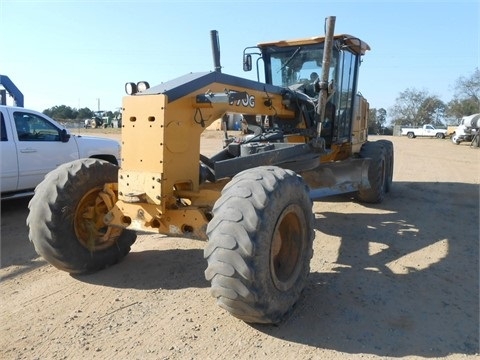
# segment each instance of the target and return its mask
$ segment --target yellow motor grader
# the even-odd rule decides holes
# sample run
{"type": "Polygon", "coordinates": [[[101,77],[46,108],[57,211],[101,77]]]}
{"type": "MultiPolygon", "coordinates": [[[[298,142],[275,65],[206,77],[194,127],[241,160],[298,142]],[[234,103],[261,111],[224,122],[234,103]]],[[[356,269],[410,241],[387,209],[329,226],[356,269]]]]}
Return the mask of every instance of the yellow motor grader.
{"type": "Polygon", "coordinates": [[[368,102],[358,93],[357,86],[361,58],[369,48],[365,42],[351,35],[334,35],[335,16],[326,20],[326,35],[317,37],[264,43],[243,50],[244,71],[252,70],[256,59],[257,77],[264,76],[263,82],[222,74],[216,31],[212,32],[215,71],[191,74],[151,87],[145,82],[126,84],[127,94],[123,99],[122,116],[122,160],[120,168],[102,160],[84,159],[63,165],[51,172],[37,188],[29,206],[29,237],[38,253],[58,269],[77,274],[94,272],[118,262],[129,252],[138,231],[207,240],[203,256],[207,259],[205,278],[211,282],[211,292],[220,306],[244,321],[255,323],[278,323],[293,307],[306,284],[313,252],[314,224],[312,201],[321,197],[351,192],[359,202],[380,203],[392,185],[393,145],[388,141],[367,141],[368,102]],[[222,148],[212,156],[201,154],[200,140],[202,132],[212,123],[226,114],[242,114],[244,134],[238,137],[226,137],[222,148]]]}

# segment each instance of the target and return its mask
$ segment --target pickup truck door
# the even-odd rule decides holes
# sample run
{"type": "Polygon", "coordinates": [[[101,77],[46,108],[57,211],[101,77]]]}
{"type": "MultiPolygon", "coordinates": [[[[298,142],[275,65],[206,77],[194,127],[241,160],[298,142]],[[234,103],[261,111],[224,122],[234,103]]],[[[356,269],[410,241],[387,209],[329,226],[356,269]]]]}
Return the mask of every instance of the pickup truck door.
{"type": "Polygon", "coordinates": [[[17,190],[18,178],[18,164],[15,141],[11,128],[6,126],[6,117],[0,109],[1,133],[0,151],[1,157],[1,177],[0,181],[1,187],[1,192],[8,192],[17,190]]]}
{"type": "Polygon", "coordinates": [[[434,128],[430,125],[426,125],[424,128],[424,135],[430,136],[434,136],[435,135],[434,128]]]}
{"type": "Polygon", "coordinates": [[[42,181],[45,175],[59,165],[79,158],[78,149],[74,140],[70,139],[66,142],[61,141],[61,129],[46,118],[34,113],[26,111],[14,111],[11,115],[13,117],[16,129],[15,134],[17,141],[19,171],[18,190],[33,188],[42,181]]]}

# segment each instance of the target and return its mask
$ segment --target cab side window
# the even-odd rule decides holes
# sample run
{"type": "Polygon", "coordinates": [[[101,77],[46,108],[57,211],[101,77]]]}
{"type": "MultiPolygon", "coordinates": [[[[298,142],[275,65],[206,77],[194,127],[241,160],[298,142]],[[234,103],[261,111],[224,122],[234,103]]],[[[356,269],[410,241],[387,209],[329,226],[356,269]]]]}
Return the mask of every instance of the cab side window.
{"type": "Polygon", "coordinates": [[[1,111],[0,113],[1,126],[0,131],[1,141],[8,141],[8,137],[7,136],[5,123],[3,114],[1,111]]]}
{"type": "Polygon", "coordinates": [[[60,136],[59,129],[45,119],[41,117],[34,114],[19,112],[15,112],[14,117],[16,128],[17,133],[19,141],[60,141],[60,136]]]}

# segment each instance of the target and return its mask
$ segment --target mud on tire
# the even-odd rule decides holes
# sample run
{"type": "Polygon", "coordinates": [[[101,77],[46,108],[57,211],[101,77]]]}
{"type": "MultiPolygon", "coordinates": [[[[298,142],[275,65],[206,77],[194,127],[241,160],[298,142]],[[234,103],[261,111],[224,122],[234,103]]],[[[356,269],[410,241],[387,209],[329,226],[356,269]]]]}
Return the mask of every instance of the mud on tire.
{"type": "Polygon", "coordinates": [[[307,187],[301,177],[289,170],[266,166],[247,170],[236,175],[224,189],[213,210],[214,216],[207,228],[209,241],[204,251],[204,256],[209,262],[204,276],[211,282],[211,293],[217,300],[217,304],[234,316],[247,322],[258,323],[279,323],[300,297],[310,270],[310,260],[313,253],[312,246],[314,235],[312,205],[307,187]]]}
{"type": "Polygon", "coordinates": [[[118,167],[106,161],[95,159],[81,159],[60,166],[48,174],[44,180],[36,187],[34,195],[29,204],[29,214],[27,218],[27,224],[29,228],[29,239],[34,244],[36,252],[56,268],[75,274],[91,273],[117,263],[130,252],[130,247],[136,240],[136,232],[108,227],[103,224],[103,216],[112,204],[109,200],[109,196],[103,192],[103,185],[107,183],[117,183],[118,167]]]}

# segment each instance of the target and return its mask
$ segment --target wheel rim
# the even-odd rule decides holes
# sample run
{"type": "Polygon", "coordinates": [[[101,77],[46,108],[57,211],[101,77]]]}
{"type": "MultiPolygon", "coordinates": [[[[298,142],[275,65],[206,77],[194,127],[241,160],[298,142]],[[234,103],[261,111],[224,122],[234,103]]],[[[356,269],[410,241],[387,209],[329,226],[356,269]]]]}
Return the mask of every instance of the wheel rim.
{"type": "Polygon", "coordinates": [[[104,188],[98,187],[91,190],[83,196],[78,205],[75,212],[74,225],[75,232],[78,240],[82,245],[92,252],[102,250],[107,248],[114,244],[122,232],[122,229],[107,226],[104,222],[104,217],[114,205],[117,197],[115,192],[106,186],[104,188]]]}
{"type": "Polygon", "coordinates": [[[306,228],[306,224],[302,210],[299,205],[292,204],[285,209],[280,216],[274,231],[271,247],[270,256],[270,270],[273,282],[276,288],[282,291],[286,291],[294,285],[302,267],[301,259],[305,248],[306,228]]]}

